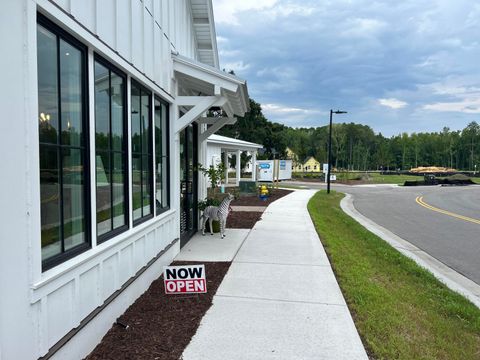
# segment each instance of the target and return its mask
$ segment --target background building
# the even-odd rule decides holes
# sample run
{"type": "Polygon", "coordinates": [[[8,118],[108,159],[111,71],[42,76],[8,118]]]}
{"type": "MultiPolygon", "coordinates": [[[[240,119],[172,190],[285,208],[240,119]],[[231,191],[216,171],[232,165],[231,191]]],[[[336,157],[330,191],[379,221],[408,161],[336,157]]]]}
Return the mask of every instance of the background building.
{"type": "Polygon", "coordinates": [[[0,122],[0,150],[2,154],[0,252],[0,359],[35,359],[39,358],[78,359],[88,354],[115,320],[161,273],[163,265],[168,264],[196,230],[198,222],[197,199],[206,193],[205,180],[196,173],[196,163],[207,161],[206,138],[247,111],[247,89],[244,81],[219,70],[214,21],[211,0],[133,0],[129,1],[77,0],[4,0],[0,28],[2,48],[8,49],[8,55],[0,58],[3,86],[0,90],[4,120],[0,122]],[[211,107],[221,107],[226,117],[210,118],[205,116],[211,107]]]}

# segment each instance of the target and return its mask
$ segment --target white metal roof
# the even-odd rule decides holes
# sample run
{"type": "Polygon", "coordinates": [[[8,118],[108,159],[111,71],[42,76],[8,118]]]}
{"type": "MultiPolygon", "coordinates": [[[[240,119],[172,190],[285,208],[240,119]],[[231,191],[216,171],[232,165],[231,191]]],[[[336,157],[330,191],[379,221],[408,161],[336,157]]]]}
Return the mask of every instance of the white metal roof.
{"type": "Polygon", "coordinates": [[[198,60],[203,63],[214,67],[219,68],[219,64],[217,48],[216,35],[212,2],[211,0],[190,0],[192,12],[193,24],[194,31],[197,44],[198,54],[198,60]]]}
{"type": "Polygon", "coordinates": [[[207,144],[216,144],[220,145],[224,148],[230,150],[235,150],[254,151],[263,148],[263,145],[245,141],[244,140],[236,139],[215,134],[213,134],[207,138],[207,144]]]}
{"type": "Polygon", "coordinates": [[[227,108],[235,115],[242,116],[249,110],[249,99],[246,81],[212,66],[204,64],[186,57],[174,53],[172,56],[174,63],[174,70],[176,73],[176,77],[179,81],[179,86],[192,92],[206,96],[215,95],[215,86],[220,90],[220,94],[228,100],[227,108]]]}

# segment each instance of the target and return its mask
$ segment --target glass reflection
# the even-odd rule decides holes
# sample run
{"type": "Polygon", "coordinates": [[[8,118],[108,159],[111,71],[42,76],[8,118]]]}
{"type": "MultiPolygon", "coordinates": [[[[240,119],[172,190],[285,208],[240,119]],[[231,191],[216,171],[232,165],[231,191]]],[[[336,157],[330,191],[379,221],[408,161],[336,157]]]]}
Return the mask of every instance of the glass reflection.
{"type": "Polygon", "coordinates": [[[109,77],[109,70],[97,62],[95,64],[95,119],[96,133],[95,144],[97,150],[107,150],[110,146],[109,142],[110,112],[109,100],[110,96],[109,77]]]}
{"type": "Polygon", "coordinates": [[[111,72],[111,111],[112,121],[111,125],[112,137],[112,149],[116,151],[123,151],[124,117],[124,100],[123,96],[124,90],[123,78],[111,72]]]}
{"type": "Polygon", "coordinates": [[[133,220],[139,220],[142,216],[142,189],[141,174],[142,166],[141,155],[133,154],[132,163],[132,186],[133,208],[133,220]]]}
{"type": "Polygon", "coordinates": [[[125,118],[124,103],[124,78],[97,61],[95,65],[95,89],[96,97],[95,110],[96,114],[97,178],[97,233],[99,237],[126,224],[125,183],[125,168],[126,150],[124,142],[124,122],[125,118]]]}
{"type": "Polygon", "coordinates": [[[152,193],[152,153],[150,130],[151,115],[150,112],[150,101],[151,95],[137,85],[132,84],[131,106],[132,106],[131,120],[132,134],[132,179],[133,201],[133,219],[137,220],[152,213],[151,205],[152,193]]]}
{"type": "Polygon", "coordinates": [[[61,119],[62,141],[62,145],[83,146],[82,131],[82,65],[82,52],[61,39],[59,52],[60,62],[61,109],[61,119]]]}
{"type": "Polygon", "coordinates": [[[99,236],[111,231],[111,201],[110,180],[111,176],[110,171],[110,159],[109,152],[103,151],[97,151],[96,160],[96,179],[97,211],[97,232],[99,236]]]}
{"type": "Polygon", "coordinates": [[[57,151],[56,147],[50,146],[44,146],[40,145],[40,184],[41,206],[41,235],[42,259],[49,258],[62,252],[61,237],[61,207],[60,178],[57,151]]]}
{"type": "Polygon", "coordinates": [[[42,261],[52,260],[59,255],[87,242],[85,210],[84,168],[83,127],[83,105],[84,53],[78,48],[68,43],[52,30],[48,30],[41,25],[37,25],[37,50],[39,125],[40,156],[41,221],[42,261]]]}
{"type": "Polygon", "coordinates": [[[39,139],[40,143],[44,143],[57,144],[58,130],[58,97],[57,58],[56,36],[38,24],[37,29],[37,46],[38,86],[39,126],[39,139]]]}
{"type": "Polygon", "coordinates": [[[125,170],[124,165],[124,154],[120,153],[113,153],[113,163],[112,184],[113,188],[112,192],[113,196],[112,200],[113,208],[113,228],[117,228],[126,224],[126,220],[125,216],[126,212],[125,196],[124,173],[125,170]]]}
{"type": "Polygon", "coordinates": [[[84,199],[83,170],[83,160],[82,151],[78,149],[71,149],[67,148],[62,150],[63,174],[63,207],[64,229],[64,246],[66,251],[84,242],[85,240],[85,233],[84,199]]]}

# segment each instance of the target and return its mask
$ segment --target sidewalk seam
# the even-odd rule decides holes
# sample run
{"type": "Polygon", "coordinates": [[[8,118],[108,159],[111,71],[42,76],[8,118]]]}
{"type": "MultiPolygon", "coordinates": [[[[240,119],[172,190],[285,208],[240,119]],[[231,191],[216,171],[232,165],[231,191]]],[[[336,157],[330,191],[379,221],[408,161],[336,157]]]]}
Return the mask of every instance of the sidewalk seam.
{"type": "Polygon", "coordinates": [[[278,302],[289,303],[293,303],[317,305],[336,306],[343,307],[347,307],[347,304],[328,303],[312,301],[291,300],[277,299],[273,299],[257,297],[242,296],[228,295],[221,295],[217,294],[214,296],[218,297],[236,299],[254,300],[265,301],[278,302]]]}
{"type": "Polygon", "coordinates": [[[289,266],[295,266],[314,267],[332,267],[328,264],[324,265],[317,264],[303,264],[283,263],[272,263],[268,262],[250,261],[235,261],[235,260],[231,262],[233,262],[239,264],[250,264],[269,265],[289,266]]]}

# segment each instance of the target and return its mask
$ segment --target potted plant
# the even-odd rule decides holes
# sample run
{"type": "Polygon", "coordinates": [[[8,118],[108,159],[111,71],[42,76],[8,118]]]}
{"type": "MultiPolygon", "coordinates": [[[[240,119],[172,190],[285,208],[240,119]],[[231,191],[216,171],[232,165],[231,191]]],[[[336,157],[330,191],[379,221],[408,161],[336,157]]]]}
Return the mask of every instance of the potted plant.
{"type": "Polygon", "coordinates": [[[199,164],[198,169],[200,171],[204,174],[204,176],[208,177],[210,183],[210,187],[211,191],[214,195],[219,185],[221,185],[225,178],[225,166],[223,163],[219,163],[217,166],[211,165],[207,168],[206,169],[203,165],[199,164]]]}

